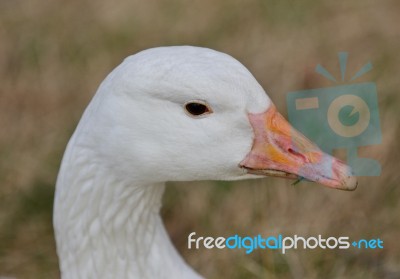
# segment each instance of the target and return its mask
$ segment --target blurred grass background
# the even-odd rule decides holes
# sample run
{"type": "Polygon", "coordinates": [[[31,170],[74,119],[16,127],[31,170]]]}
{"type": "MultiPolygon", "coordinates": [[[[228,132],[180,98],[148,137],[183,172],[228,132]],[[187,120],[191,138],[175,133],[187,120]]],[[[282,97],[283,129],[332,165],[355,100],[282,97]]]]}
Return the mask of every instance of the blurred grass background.
{"type": "Polygon", "coordinates": [[[190,264],[207,278],[400,278],[400,193],[399,180],[400,96],[398,92],[400,67],[400,2],[395,0],[319,1],[196,0],[192,1],[81,1],[16,0],[0,2],[0,275],[21,278],[59,278],[59,273],[51,221],[54,186],[63,151],[84,109],[104,77],[128,55],[149,47],[186,44],[209,47],[231,54],[248,67],[284,114],[286,92],[333,85],[313,72],[319,62],[335,75],[339,75],[337,51],[349,51],[348,73],[353,73],[368,61],[373,63],[375,69],[359,80],[377,82],[383,140],[381,145],[360,148],[361,155],[381,161],[383,171],[380,177],[360,178],[359,188],[354,192],[340,192],[306,183],[291,186],[291,182],[275,179],[230,183],[222,182],[170,183],[164,199],[163,215],[172,240],[190,264]],[[270,234],[339,236],[345,235],[355,238],[379,237],[384,240],[384,250],[293,250],[284,255],[276,251],[256,251],[247,256],[244,251],[218,250],[187,250],[187,235],[193,231],[200,235],[218,236],[270,234]]]}

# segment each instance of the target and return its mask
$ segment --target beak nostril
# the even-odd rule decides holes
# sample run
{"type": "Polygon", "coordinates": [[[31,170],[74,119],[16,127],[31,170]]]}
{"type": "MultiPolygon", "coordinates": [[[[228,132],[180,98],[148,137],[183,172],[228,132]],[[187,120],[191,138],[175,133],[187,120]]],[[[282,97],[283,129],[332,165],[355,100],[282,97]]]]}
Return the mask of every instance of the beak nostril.
{"type": "Polygon", "coordinates": [[[307,162],[307,160],[306,156],[302,154],[291,148],[288,148],[288,153],[300,159],[304,162],[307,162]]]}

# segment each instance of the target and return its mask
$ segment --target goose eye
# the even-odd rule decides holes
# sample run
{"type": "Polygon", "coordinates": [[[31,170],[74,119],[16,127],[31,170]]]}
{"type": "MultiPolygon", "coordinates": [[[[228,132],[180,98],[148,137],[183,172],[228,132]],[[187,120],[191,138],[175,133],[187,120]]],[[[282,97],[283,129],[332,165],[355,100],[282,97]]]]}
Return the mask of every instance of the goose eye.
{"type": "Polygon", "coordinates": [[[184,106],[187,113],[191,116],[197,117],[212,113],[212,111],[210,107],[204,101],[200,101],[196,100],[197,101],[191,101],[185,104],[185,106],[184,106]]]}

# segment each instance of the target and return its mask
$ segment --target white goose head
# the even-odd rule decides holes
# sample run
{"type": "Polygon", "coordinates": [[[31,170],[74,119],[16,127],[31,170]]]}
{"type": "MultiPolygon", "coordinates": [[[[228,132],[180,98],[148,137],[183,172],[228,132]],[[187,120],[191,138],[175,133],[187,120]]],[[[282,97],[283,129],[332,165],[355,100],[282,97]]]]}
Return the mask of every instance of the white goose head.
{"type": "Polygon", "coordinates": [[[143,51],[128,58],[105,79],[83,116],[65,154],[57,183],[54,220],[62,273],[65,278],[83,277],[144,278],[189,278],[198,276],[186,266],[168,241],[158,214],[162,192],[160,184],[166,181],[210,180],[233,180],[260,177],[267,175],[295,178],[302,177],[336,188],[351,190],[358,184],[347,166],[322,151],[290,126],[278,112],[266,93],[247,69],[231,56],[205,48],[184,46],[155,48],[143,51]],[[141,226],[151,230],[151,237],[146,233],[142,231],[141,226]],[[160,242],[155,247],[149,239],[160,242]],[[152,217],[145,212],[151,212],[158,217],[152,217]]]}

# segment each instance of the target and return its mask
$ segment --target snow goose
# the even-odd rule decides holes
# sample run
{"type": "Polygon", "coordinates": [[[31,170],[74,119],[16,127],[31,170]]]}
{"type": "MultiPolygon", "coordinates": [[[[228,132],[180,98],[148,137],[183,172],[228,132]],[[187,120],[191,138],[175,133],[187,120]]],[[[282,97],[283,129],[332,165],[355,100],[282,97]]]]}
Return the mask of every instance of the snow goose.
{"type": "Polygon", "coordinates": [[[187,265],[173,246],[166,232],[159,214],[165,181],[214,180],[234,180],[263,177],[267,175],[294,178],[302,177],[335,188],[351,190],[357,186],[356,178],[349,176],[350,169],[338,160],[326,154],[302,135],[293,129],[277,111],[270,99],[249,71],[239,62],[230,56],[210,49],[186,46],[151,48],[129,57],[105,79],[87,108],[67,146],[57,180],[54,209],[54,225],[62,278],[202,278],[187,265]]]}

